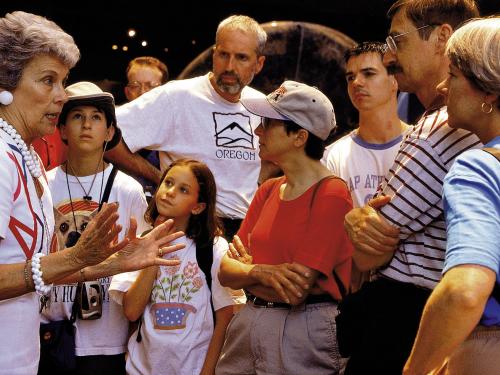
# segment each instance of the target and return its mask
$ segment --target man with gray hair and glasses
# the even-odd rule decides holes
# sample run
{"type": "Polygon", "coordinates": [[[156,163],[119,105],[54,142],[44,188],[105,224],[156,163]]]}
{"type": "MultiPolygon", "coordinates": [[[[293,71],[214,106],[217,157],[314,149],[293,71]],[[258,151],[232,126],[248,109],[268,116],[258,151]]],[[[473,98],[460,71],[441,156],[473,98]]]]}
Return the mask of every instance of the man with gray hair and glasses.
{"type": "MultiPolygon", "coordinates": [[[[426,110],[413,130],[404,141],[393,165],[379,188],[378,196],[363,207],[352,210],[346,217],[345,226],[355,247],[353,258],[358,268],[375,274],[375,279],[349,298],[352,304],[347,303],[341,315],[355,317],[357,340],[348,353],[350,357],[345,374],[401,374],[416,334],[423,307],[431,291],[440,280],[446,245],[446,228],[443,214],[442,191],[443,180],[457,155],[466,150],[480,145],[479,139],[468,131],[450,128],[447,123],[447,113],[443,98],[436,92],[436,86],[447,77],[449,61],[445,54],[446,43],[455,29],[464,21],[480,15],[474,0],[397,0],[389,10],[388,15],[391,20],[390,34],[386,41],[390,49],[383,61],[396,76],[400,90],[415,93],[426,110]]],[[[339,340],[353,332],[341,332],[343,327],[339,326],[339,340]]]]}

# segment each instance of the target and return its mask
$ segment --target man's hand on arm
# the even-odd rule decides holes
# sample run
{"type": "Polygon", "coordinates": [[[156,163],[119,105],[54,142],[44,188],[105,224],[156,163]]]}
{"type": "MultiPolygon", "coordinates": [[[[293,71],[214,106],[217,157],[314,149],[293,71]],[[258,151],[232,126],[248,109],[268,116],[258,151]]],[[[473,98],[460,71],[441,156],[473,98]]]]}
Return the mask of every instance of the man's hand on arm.
{"type": "Polygon", "coordinates": [[[353,209],[346,215],[344,224],[347,232],[355,248],[353,258],[357,266],[360,270],[364,271],[382,266],[391,259],[399,241],[399,229],[387,223],[387,222],[376,209],[386,204],[390,201],[390,197],[382,196],[371,200],[368,204],[362,207],[353,209]]]}
{"type": "Polygon", "coordinates": [[[124,171],[128,174],[138,177],[142,177],[147,179],[158,185],[161,179],[161,171],[156,168],[138,154],[136,153],[132,153],[126,144],[122,139],[114,148],[106,152],[105,155],[106,160],[113,162],[119,169],[124,171]]]}

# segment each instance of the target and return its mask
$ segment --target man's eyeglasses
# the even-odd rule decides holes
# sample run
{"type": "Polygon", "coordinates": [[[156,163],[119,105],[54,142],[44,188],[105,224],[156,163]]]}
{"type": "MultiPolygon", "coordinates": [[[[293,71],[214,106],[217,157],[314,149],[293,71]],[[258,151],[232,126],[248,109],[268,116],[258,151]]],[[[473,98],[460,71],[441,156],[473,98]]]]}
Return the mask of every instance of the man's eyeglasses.
{"type": "Polygon", "coordinates": [[[140,91],[141,89],[146,92],[161,85],[161,82],[145,82],[133,81],[129,83],[128,82],[127,86],[130,90],[135,91],[140,91]]]}
{"type": "Polygon", "coordinates": [[[386,43],[390,52],[394,54],[397,52],[397,46],[396,39],[400,37],[419,30],[426,28],[427,27],[436,26],[438,25],[431,24],[430,25],[426,25],[422,26],[410,31],[398,34],[393,36],[389,35],[386,39],[386,43]]]}

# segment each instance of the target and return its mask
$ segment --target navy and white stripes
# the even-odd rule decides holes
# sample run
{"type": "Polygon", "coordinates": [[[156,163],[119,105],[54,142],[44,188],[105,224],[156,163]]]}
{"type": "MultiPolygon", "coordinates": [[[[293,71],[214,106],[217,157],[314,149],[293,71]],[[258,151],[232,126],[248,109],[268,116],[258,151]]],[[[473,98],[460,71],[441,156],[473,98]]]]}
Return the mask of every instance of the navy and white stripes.
{"type": "Polygon", "coordinates": [[[406,138],[402,144],[395,161],[380,188],[382,194],[393,197],[390,202],[379,211],[391,224],[399,227],[401,240],[393,258],[388,266],[378,271],[378,274],[403,282],[407,282],[430,289],[433,289],[441,277],[446,246],[446,227],[443,214],[442,193],[443,181],[456,156],[468,149],[480,146],[480,142],[476,136],[464,129],[454,129],[448,126],[446,106],[425,113],[412,132],[406,138]]]}

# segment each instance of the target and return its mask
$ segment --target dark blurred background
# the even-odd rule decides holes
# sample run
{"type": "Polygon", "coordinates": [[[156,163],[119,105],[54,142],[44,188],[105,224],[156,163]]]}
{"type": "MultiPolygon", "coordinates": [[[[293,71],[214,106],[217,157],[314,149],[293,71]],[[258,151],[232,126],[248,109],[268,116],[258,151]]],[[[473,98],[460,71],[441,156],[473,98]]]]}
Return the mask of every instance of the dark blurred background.
{"type": "MultiPolygon", "coordinates": [[[[318,86],[334,101],[340,122],[345,129],[352,128],[356,116],[345,94],[342,55],[344,50],[356,42],[367,40],[384,40],[390,24],[385,15],[393,0],[194,0],[162,1],[118,1],[95,0],[77,1],[24,1],[0,0],[0,11],[1,15],[14,10],[22,10],[42,15],[52,20],[73,36],[82,54],[81,59],[70,75],[69,83],[84,80],[93,81],[112,91],[119,105],[125,100],[122,87],[126,82],[125,69],[129,60],[137,56],[148,55],[155,56],[166,63],[170,71],[170,79],[183,78],[200,74],[210,68],[210,55],[208,50],[214,42],[216,27],[221,20],[232,14],[247,14],[266,26],[266,31],[273,35],[267,52],[271,55],[264,70],[251,85],[267,93],[284,79],[294,79],[318,86]],[[127,34],[131,27],[137,32],[133,38],[127,34]]],[[[500,0],[478,0],[483,16],[500,12],[500,0]]]]}

